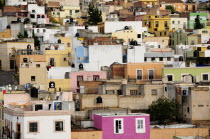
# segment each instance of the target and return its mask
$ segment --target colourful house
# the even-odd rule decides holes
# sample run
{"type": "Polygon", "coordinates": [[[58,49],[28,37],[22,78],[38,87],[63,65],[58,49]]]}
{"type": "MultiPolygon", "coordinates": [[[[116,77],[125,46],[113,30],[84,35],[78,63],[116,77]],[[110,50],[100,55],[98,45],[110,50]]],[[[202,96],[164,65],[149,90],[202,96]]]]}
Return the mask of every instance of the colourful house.
{"type": "Polygon", "coordinates": [[[144,27],[148,27],[148,32],[153,33],[159,31],[164,31],[168,32],[169,31],[171,27],[169,26],[171,26],[170,21],[171,20],[169,15],[164,16],[154,15],[144,15],[143,20],[143,25],[144,27]]]}
{"type": "Polygon", "coordinates": [[[102,79],[106,79],[107,77],[107,75],[105,71],[79,71],[77,72],[71,72],[70,75],[71,83],[72,91],[75,92],[79,92],[80,87],[79,86],[79,82],[82,81],[96,81],[102,79]]]}
{"type": "Polygon", "coordinates": [[[131,113],[133,114],[119,115],[93,115],[94,117],[94,127],[102,130],[103,137],[101,138],[106,139],[150,139],[150,117],[148,114],[140,113],[131,113]]]}
{"type": "Polygon", "coordinates": [[[180,68],[176,68],[172,67],[174,68],[164,68],[163,71],[163,76],[168,78],[166,79],[169,81],[184,81],[185,76],[190,75],[192,76],[192,80],[196,81],[197,82],[204,81],[202,82],[209,81],[210,81],[210,67],[190,67],[180,68]]]}
{"type": "Polygon", "coordinates": [[[206,28],[207,24],[207,13],[190,13],[190,18],[189,29],[194,29],[195,21],[195,19],[198,15],[200,19],[200,22],[203,26],[203,28],[206,28]]]}

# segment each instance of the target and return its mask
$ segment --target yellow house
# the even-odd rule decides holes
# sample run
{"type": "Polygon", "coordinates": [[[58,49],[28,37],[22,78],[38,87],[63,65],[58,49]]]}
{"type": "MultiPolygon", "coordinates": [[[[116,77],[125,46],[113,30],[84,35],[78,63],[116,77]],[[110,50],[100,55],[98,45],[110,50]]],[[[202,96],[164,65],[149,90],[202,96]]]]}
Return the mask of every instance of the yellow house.
{"type": "Polygon", "coordinates": [[[157,31],[169,31],[171,25],[170,22],[170,16],[168,15],[164,16],[154,15],[144,15],[143,20],[143,25],[144,27],[148,27],[148,32],[153,33],[157,31]]]}
{"type": "Polygon", "coordinates": [[[117,37],[119,39],[123,39],[125,43],[128,43],[132,40],[137,41],[137,32],[134,31],[136,30],[119,30],[117,31],[112,33],[112,37],[117,37]]]}
{"type": "Polygon", "coordinates": [[[65,67],[70,66],[71,62],[71,53],[72,45],[72,41],[71,37],[58,37],[59,43],[48,43],[44,44],[45,46],[45,51],[47,66],[56,67],[65,67]]]}
{"type": "Polygon", "coordinates": [[[146,6],[151,7],[158,4],[158,0],[138,0],[143,3],[141,4],[144,5],[148,5],[146,6]]]}
{"type": "Polygon", "coordinates": [[[1,32],[0,33],[0,38],[11,38],[12,37],[11,34],[11,29],[6,29],[5,31],[1,32]]]}

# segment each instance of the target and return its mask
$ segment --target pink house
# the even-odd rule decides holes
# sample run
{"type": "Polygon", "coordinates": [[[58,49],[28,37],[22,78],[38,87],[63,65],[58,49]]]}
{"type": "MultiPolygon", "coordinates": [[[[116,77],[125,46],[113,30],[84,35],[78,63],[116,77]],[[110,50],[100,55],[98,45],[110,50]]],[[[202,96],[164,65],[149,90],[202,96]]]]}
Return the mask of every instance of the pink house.
{"type": "Polygon", "coordinates": [[[150,139],[150,117],[148,114],[138,113],[130,113],[132,114],[122,115],[94,115],[94,127],[102,130],[103,138],[104,139],[150,139]]]}
{"type": "Polygon", "coordinates": [[[105,71],[80,71],[76,72],[70,72],[71,86],[73,92],[80,92],[78,91],[79,89],[79,81],[96,81],[102,79],[106,79],[107,77],[107,75],[105,71]]]}

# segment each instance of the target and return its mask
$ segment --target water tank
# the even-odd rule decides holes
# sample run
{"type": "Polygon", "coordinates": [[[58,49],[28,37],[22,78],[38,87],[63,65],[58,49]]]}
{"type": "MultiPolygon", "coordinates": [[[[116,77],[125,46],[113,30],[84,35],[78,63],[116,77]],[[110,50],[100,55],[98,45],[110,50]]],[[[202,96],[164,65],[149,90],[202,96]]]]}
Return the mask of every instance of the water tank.
{"type": "Polygon", "coordinates": [[[100,97],[99,95],[96,99],[96,103],[101,104],[99,103],[103,103],[101,95],[100,97]]]}
{"type": "Polygon", "coordinates": [[[130,28],[127,26],[125,26],[124,29],[127,30],[130,28]]]}
{"type": "Polygon", "coordinates": [[[184,60],[183,56],[180,56],[179,59],[179,61],[183,61],[184,60]]]}
{"type": "Polygon", "coordinates": [[[83,64],[79,64],[79,69],[82,70],[83,68],[83,64]]]}
{"type": "Polygon", "coordinates": [[[62,40],[58,39],[58,43],[61,43],[61,41],[62,40]]]}

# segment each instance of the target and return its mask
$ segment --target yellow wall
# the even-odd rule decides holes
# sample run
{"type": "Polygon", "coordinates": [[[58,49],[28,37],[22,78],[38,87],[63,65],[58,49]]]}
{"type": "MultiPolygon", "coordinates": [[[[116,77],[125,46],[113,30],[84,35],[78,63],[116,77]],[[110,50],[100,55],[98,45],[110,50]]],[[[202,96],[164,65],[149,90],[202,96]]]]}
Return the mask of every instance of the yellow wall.
{"type": "Polygon", "coordinates": [[[118,39],[122,39],[126,42],[124,43],[129,43],[129,39],[131,41],[132,40],[136,40],[137,42],[137,33],[133,30],[123,30],[121,31],[113,32],[112,35],[112,37],[117,37],[118,39]]]}
{"type": "Polygon", "coordinates": [[[5,32],[0,32],[0,38],[11,38],[11,30],[10,29],[6,29],[5,32]]]}
{"type": "Polygon", "coordinates": [[[64,45],[65,49],[63,50],[49,50],[45,51],[46,57],[46,61],[48,66],[50,62],[50,58],[54,58],[55,66],[56,67],[64,67],[69,66],[68,61],[71,60],[72,53],[71,49],[72,51],[72,41],[71,37],[59,37],[59,38],[64,45]],[[70,43],[70,47],[67,46],[67,43],[70,43]],[[70,57],[69,58],[68,53],[70,53],[70,57]],[[66,61],[64,61],[64,58],[66,58],[66,61]]]}
{"type": "Polygon", "coordinates": [[[207,137],[209,134],[208,128],[177,128],[175,129],[151,129],[150,132],[150,138],[153,139],[173,139],[173,136],[198,136],[207,137]]]}
{"type": "MultiPolygon", "coordinates": [[[[71,81],[70,79],[48,79],[47,89],[49,87],[49,83],[52,81],[53,82],[55,82],[56,91],[59,91],[59,88],[61,88],[61,91],[71,91],[71,85],[70,87],[71,81]]],[[[50,89],[49,91],[54,91],[54,89],[50,89]]]]}
{"type": "Polygon", "coordinates": [[[144,27],[148,27],[148,32],[151,32],[152,33],[156,31],[155,28],[157,28],[157,31],[161,31],[166,30],[166,28],[168,28],[169,31],[171,25],[170,22],[170,18],[169,16],[165,16],[151,15],[144,15],[143,22],[144,27]],[[156,20],[158,23],[158,27],[156,27],[156,20]],[[167,27],[163,24],[166,22],[167,22],[167,27]],[[149,25],[150,22],[150,27],[149,25]]]}
{"type": "Polygon", "coordinates": [[[72,131],[71,134],[71,139],[102,139],[102,131],[72,131]]]}

